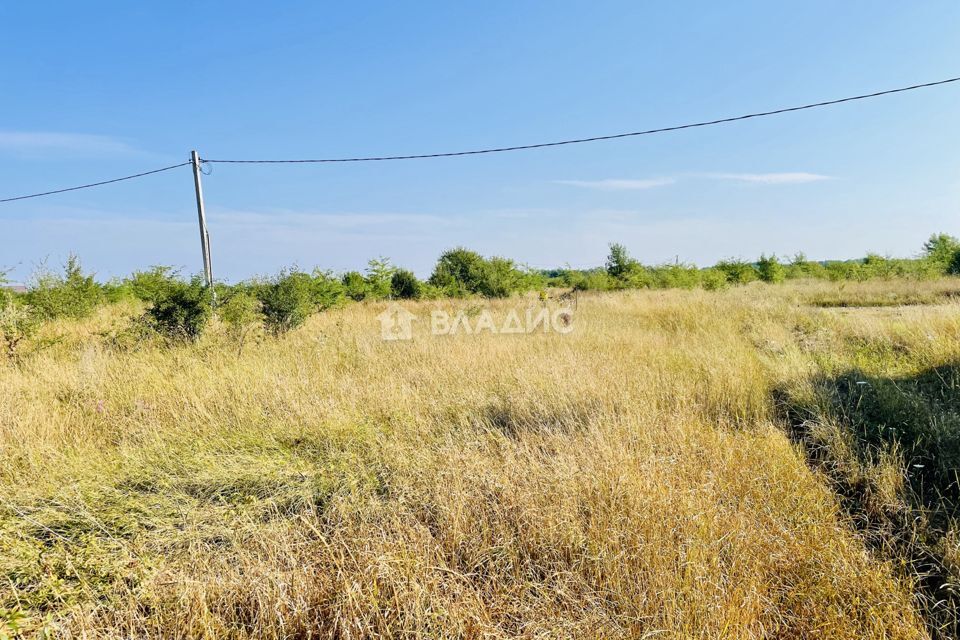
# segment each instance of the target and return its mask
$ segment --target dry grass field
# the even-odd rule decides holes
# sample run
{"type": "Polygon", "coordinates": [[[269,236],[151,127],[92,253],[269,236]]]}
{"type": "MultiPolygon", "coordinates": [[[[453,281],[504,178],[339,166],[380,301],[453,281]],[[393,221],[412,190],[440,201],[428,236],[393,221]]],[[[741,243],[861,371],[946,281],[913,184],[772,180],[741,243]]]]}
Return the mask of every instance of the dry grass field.
{"type": "MultiPolygon", "coordinates": [[[[264,337],[237,354],[221,330],[210,331],[196,344],[167,347],[126,330],[136,308],[104,307],[91,320],[49,323],[20,364],[0,365],[0,634],[78,638],[925,638],[931,633],[918,585],[896,550],[873,545],[829,473],[811,465],[810,441],[828,445],[832,471],[869,488],[868,511],[907,503],[905,465],[895,447],[868,463],[841,449],[848,437],[824,415],[805,421],[809,437],[794,437],[777,399],[787,397],[814,412],[819,383],[853,368],[881,376],[905,376],[960,360],[960,307],[942,293],[959,288],[954,280],[929,282],[756,284],[720,292],[650,291],[580,295],[571,334],[431,336],[422,323],[412,341],[382,341],[377,317],[386,304],[356,304],[313,316],[306,326],[278,339],[264,337]],[[828,301],[873,306],[898,300],[936,305],[828,308],[828,301]]],[[[424,319],[434,306],[506,310],[540,305],[538,300],[516,298],[499,301],[423,302],[405,305],[424,319]]],[[[939,558],[960,558],[955,536],[939,538],[939,558]]]]}

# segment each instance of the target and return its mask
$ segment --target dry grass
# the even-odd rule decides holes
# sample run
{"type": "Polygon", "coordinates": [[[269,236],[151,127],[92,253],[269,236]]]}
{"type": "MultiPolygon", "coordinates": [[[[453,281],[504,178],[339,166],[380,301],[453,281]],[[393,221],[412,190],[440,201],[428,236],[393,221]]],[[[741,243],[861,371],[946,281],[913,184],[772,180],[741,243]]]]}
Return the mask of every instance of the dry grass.
{"type": "MultiPolygon", "coordinates": [[[[359,304],[313,317],[306,327],[278,340],[264,340],[237,357],[216,331],[195,345],[171,349],[110,337],[123,323],[123,309],[107,309],[89,321],[48,326],[46,348],[0,372],[0,605],[24,612],[28,632],[45,628],[55,636],[101,638],[513,637],[644,638],[925,638],[908,583],[867,551],[826,486],[778,425],[769,397],[777,386],[802,383],[820,365],[811,353],[829,351],[843,332],[909,332],[926,319],[845,316],[793,304],[815,288],[760,286],[724,292],[652,292],[581,296],[573,334],[417,337],[411,342],[381,342],[375,316],[384,306],[359,304]]],[[[528,300],[494,303],[494,307],[525,306],[528,300]]],[[[428,317],[432,302],[410,308],[428,317]]]]}

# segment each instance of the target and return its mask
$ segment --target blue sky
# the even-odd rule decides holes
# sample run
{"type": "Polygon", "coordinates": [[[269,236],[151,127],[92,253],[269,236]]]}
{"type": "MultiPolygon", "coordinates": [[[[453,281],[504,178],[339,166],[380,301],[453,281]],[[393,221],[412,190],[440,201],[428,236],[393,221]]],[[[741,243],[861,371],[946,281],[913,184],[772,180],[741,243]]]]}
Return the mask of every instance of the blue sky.
{"type": "MultiPolygon", "coordinates": [[[[832,2],[558,2],[292,2],[42,3],[4,3],[0,8],[0,198],[119,176],[183,161],[194,147],[207,158],[286,158],[418,153],[529,143],[673,125],[960,76],[960,3],[946,0],[920,3],[832,2]]],[[[706,264],[725,257],[804,251],[812,258],[847,258],[871,252],[911,256],[935,230],[960,235],[960,84],[766,119],[626,140],[469,158],[341,165],[216,165],[204,180],[216,275],[231,281],[289,266],[358,269],[379,254],[426,276],[440,251],[459,244],[537,266],[602,264],[609,241],[621,242],[647,264],[678,259],[706,264]]],[[[103,279],[152,264],[175,264],[188,273],[202,269],[191,175],[187,167],[134,181],[0,206],[0,261],[21,282],[43,258],[57,266],[73,250],[103,279]]]]}

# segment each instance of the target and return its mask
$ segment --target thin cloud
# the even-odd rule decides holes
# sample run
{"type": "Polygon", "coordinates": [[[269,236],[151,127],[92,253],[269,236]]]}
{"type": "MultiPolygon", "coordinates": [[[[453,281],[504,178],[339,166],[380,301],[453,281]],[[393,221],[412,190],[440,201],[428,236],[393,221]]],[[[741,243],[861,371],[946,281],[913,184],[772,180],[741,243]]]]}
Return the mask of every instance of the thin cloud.
{"type": "Polygon", "coordinates": [[[669,178],[635,179],[608,179],[592,181],[576,180],[557,180],[553,182],[560,184],[584,188],[608,191],[631,190],[644,190],[674,184],[677,180],[669,178]]]}
{"type": "Polygon", "coordinates": [[[50,132],[22,131],[0,131],[0,152],[9,152],[25,154],[40,154],[49,152],[94,155],[117,153],[132,153],[137,151],[134,147],[121,139],[109,136],[86,134],[50,132]]]}
{"type": "Polygon", "coordinates": [[[834,179],[830,176],[805,172],[782,172],[780,173],[716,173],[706,174],[706,177],[722,180],[727,180],[751,183],[772,185],[793,184],[801,184],[834,179]]]}
{"type": "Polygon", "coordinates": [[[251,226],[322,227],[345,229],[379,227],[403,225],[432,226],[445,226],[454,223],[454,218],[424,214],[396,213],[337,213],[298,211],[247,211],[221,210],[210,213],[211,221],[234,225],[251,226]]]}

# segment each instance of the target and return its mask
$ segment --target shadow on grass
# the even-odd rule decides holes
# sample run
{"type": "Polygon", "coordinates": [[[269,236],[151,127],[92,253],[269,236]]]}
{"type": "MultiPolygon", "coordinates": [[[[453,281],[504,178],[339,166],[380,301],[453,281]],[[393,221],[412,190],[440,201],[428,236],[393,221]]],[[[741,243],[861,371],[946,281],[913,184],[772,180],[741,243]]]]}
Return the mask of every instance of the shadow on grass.
{"type": "Polygon", "coordinates": [[[922,371],[916,375],[901,377],[870,376],[856,370],[814,380],[814,395],[801,395],[787,389],[774,390],[773,398],[779,414],[788,426],[791,439],[803,445],[809,463],[828,478],[841,503],[872,550],[890,560],[914,582],[919,607],[925,615],[931,635],[936,638],[960,638],[960,590],[958,570],[946,556],[946,542],[957,533],[955,521],[960,503],[960,361],[922,371]],[[899,459],[896,475],[903,480],[892,500],[880,481],[885,466],[899,459]]]}

